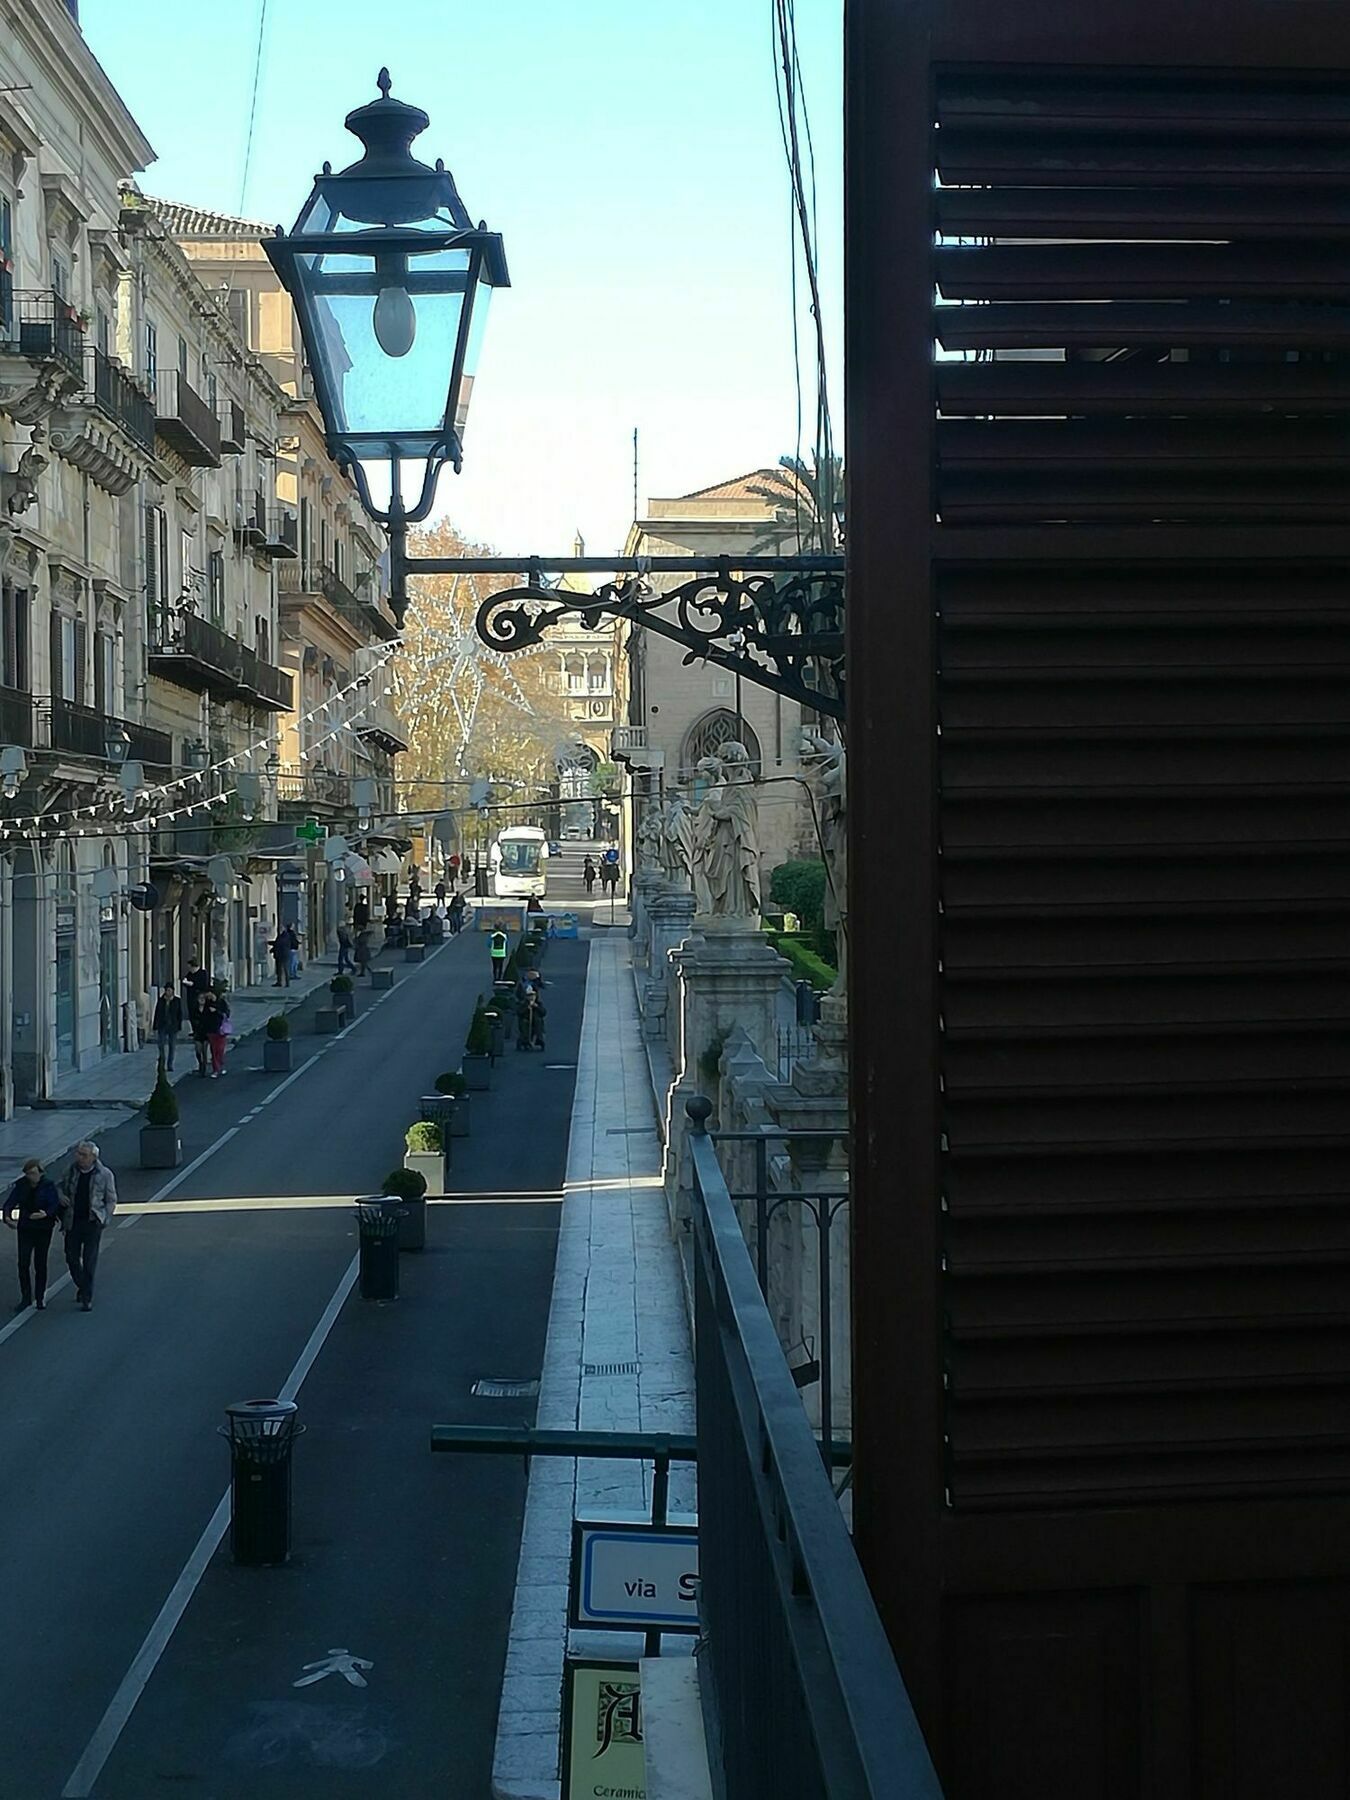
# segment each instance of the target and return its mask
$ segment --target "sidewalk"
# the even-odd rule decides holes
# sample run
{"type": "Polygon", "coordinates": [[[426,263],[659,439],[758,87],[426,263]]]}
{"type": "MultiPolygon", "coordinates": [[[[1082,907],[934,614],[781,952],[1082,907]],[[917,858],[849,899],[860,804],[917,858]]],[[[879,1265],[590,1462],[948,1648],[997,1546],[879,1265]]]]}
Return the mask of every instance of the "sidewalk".
{"type": "MultiPolygon", "coordinates": [[[[21,1173],[23,1161],[34,1156],[49,1166],[70,1153],[78,1142],[122,1123],[147,1100],[155,1082],[158,1052],[153,1040],[133,1052],[110,1054],[92,1068],[63,1077],[52,1106],[17,1108],[12,1119],[0,1121],[0,1181],[6,1189],[21,1173]]],[[[230,990],[230,1002],[236,1043],[262,1030],[272,1013],[293,1011],[334,977],[337,953],[307,964],[289,988],[278,989],[272,983],[230,990]]],[[[172,1081],[176,1085],[196,1070],[192,1042],[185,1030],[178,1044],[172,1081]]]]}
{"type": "MultiPolygon", "coordinates": [[[[661,1145],[629,967],[629,941],[621,929],[592,935],[563,1208],[537,1419],[540,1428],[693,1433],[695,1376],[677,1252],[670,1238],[661,1178],[661,1145]]],[[[536,1458],[531,1469],[497,1734],[493,1800],[559,1800],[558,1753],[564,1652],[634,1661],[643,1654],[640,1635],[568,1632],[566,1619],[571,1520],[577,1516],[650,1516],[650,1469],[639,1463],[536,1458]]],[[[670,1514],[692,1516],[696,1506],[695,1473],[685,1464],[671,1470],[670,1514]]],[[[693,1639],[666,1636],[663,1654],[689,1654],[693,1639]]]]}

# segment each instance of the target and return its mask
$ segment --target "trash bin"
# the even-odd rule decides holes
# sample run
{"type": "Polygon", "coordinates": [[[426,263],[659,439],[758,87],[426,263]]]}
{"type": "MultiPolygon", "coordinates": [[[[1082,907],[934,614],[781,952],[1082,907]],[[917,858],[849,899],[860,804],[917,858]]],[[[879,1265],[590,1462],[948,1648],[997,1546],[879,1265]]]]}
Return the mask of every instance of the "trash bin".
{"type": "Polygon", "coordinates": [[[489,1022],[491,1034],[491,1044],[490,1055],[494,1060],[504,1055],[505,1043],[505,1024],[502,1014],[494,1009],[487,1009],[484,1015],[489,1022]]]}
{"type": "Polygon", "coordinates": [[[387,1300],[397,1298],[399,1293],[399,1266],[398,1261],[400,1221],[405,1210],[401,1202],[377,1197],[358,1202],[359,1258],[359,1291],[362,1299],[387,1300]]]}
{"type": "Polygon", "coordinates": [[[817,1022],[819,1011],[818,997],[810,982],[806,980],[799,980],[795,985],[796,1021],[799,1026],[810,1026],[817,1022]]]}
{"type": "Polygon", "coordinates": [[[232,1467],[231,1492],[231,1546],[234,1562],[244,1566],[265,1566],[286,1563],[290,1551],[292,1457],[295,1441],[306,1427],[298,1423],[296,1403],[262,1398],[227,1406],[227,1424],[217,1429],[230,1443],[232,1467]]]}

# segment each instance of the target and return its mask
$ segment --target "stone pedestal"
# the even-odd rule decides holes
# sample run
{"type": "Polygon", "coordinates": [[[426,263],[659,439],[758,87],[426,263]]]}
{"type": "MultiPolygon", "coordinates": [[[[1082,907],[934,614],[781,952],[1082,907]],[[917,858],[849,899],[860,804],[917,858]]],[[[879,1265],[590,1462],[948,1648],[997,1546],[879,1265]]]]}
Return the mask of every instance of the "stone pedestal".
{"type": "Polygon", "coordinates": [[[765,1062],[776,1055],[778,998],[787,963],[767,942],[753,920],[695,916],[693,933],[669,958],[678,982],[679,1047],[673,1059],[677,1074],[667,1099],[666,1186],[668,1203],[677,1228],[689,1217],[690,1206],[684,1150],[686,1129],[685,1100],[698,1092],[705,1094],[717,1105],[720,1076],[717,1068],[730,1033],[739,1026],[765,1062]]]}
{"type": "Polygon", "coordinates": [[[650,934],[646,976],[640,979],[640,1002],[645,1036],[659,1039],[666,1031],[671,996],[676,980],[669,954],[689,937],[693,922],[695,903],[692,892],[668,886],[649,902],[647,910],[650,934]]]}

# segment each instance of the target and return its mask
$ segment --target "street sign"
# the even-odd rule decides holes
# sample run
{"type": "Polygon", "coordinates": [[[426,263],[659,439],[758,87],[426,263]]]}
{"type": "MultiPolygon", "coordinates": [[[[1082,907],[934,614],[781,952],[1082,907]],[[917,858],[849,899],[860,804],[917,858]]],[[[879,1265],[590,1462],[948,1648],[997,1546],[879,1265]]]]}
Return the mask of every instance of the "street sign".
{"type": "Polygon", "coordinates": [[[307,817],[303,825],[299,825],[294,828],[295,840],[313,844],[321,843],[328,835],[328,827],[320,824],[315,817],[307,817]]]}
{"type": "Polygon", "coordinates": [[[696,1527],[574,1520],[568,1621],[573,1628],[643,1629],[696,1633],[699,1629],[697,1601],[699,1572],[696,1527]]]}

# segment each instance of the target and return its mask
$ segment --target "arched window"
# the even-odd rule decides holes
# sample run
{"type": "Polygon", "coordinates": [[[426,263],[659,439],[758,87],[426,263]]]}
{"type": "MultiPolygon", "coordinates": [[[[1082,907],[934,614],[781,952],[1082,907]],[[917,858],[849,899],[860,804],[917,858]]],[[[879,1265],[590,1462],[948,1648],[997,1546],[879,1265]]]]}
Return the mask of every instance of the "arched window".
{"type": "Polygon", "coordinates": [[[73,903],[77,896],[75,859],[73,846],[67,838],[57,842],[53,859],[54,892],[57,902],[63,904],[73,903]]]}
{"type": "Polygon", "coordinates": [[[566,656],[565,663],[566,688],[569,693],[584,693],[586,680],[585,659],[579,653],[573,653],[566,656]]]}
{"type": "Polygon", "coordinates": [[[680,758],[680,779],[692,782],[695,800],[700,799],[708,784],[700,778],[696,778],[694,772],[701,758],[718,755],[722,746],[731,741],[739,740],[747,750],[755,775],[760,774],[761,748],[756,735],[747,721],[728,709],[719,708],[705,714],[693,723],[686,735],[680,758]]]}

